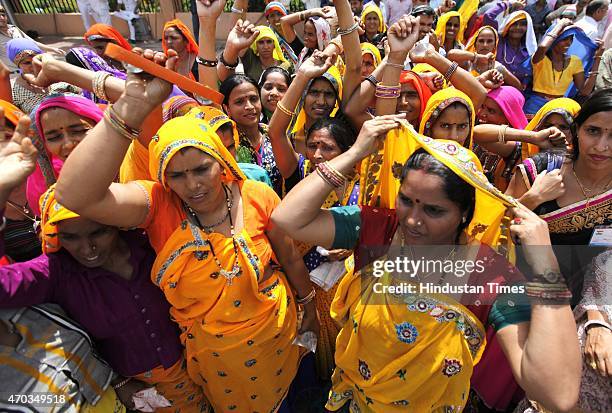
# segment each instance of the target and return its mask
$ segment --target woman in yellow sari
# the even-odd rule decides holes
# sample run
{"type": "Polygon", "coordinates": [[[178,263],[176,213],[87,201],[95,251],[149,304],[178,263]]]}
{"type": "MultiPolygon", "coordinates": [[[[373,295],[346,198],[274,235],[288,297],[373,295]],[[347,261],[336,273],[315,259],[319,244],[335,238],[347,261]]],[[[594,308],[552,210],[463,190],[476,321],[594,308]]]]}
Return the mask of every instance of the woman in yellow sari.
{"type": "Polygon", "coordinates": [[[261,411],[276,412],[284,401],[297,371],[303,351],[293,343],[298,333],[297,304],[302,304],[304,309],[300,332],[317,331],[313,290],[301,257],[295,254],[291,240],[271,225],[270,216],[279,199],[267,185],[245,179],[235,161],[214,132],[198,119],[187,116],[174,119],[164,124],[150,144],[150,171],[157,182],[143,181],[116,185],[112,180],[129,145],[128,132],[132,133],[167,96],[172,86],[158,78],[146,82],[135,74],[129,74],[125,93],[109,110],[105,119],[87,138],[88,143],[78,154],[58,183],[57,196],[62,204],[82,215],[110,225],[144,228],[157,255],[151,274],[152,281],[161,288],[171,306],[171,314],[182,329],[181,340],[185,348],[185,357],[190,377],[203,388],[215,411],[261,411]],[[101,166],[92,174],[92,163],[101,166]]]}
{"type": "MultiPolygon", "coordinates": [[[[476,256],[487,260],[485,274],[509,282],[518,275],[484,243],[474,241],[471,233],[477,226],[482,231],[496,230],[494,221],[504,214],[505,206],[512,206],[515,217],[510,230],[525,245],[545,245],[547,259],[531,250],[530,263],[536,274],[549,267],[558,272],[558,265],[549,253],[550,247],[546,225],[533,214],[488,184],[475,155],[455,142],[435,140],[419,135],[393,115],[373,119],[365,123],[357,140],[350,150],[319,166],[320,173],[310,175],[294,188],[274,211],[271,219],[298,240],[330,248],[338,247],[355,248],[355,273],[342,279],[332,306],[332,316],[343,326],[336,342],[336,366],[327,408],[335,412],[348,404],[350,411],[371,412],[430,411],[461,411],[467,400],[470,377],[485,345],[484,325],[493,325],[522,386],[532,397],[553,410],[571,408],[577,399],[580,373],[580,359],[571,310],[567,303],[555,308],[534,300],[531,307],[508,301],[508,297],[487,296],[492,308],[477,302],[468,307],[447,295],[379,290],[384,286],[400,285],[398,271],[386,270],[376,273],[380,259],[388,258],[392,264],[397,251],[420,245],[439,253],[440,245],[473,245],[478,251],[476,256]],[[341,183],[330,177],[349,173],[355,164],[377,150],[384,135],[407,144],[412,154],[402,168],[402,181],[395,210],[369,207],[349,207],[321,209],[320,205],[332,188],[341,183]],[[365,272],[367,264],[373,264],[374,272],[365,272]]],[[[442,274],[434,272],[425,274],[432,283],[445,281],[442,274]]],[[[529,295],[533,284],[526,283],[526,290],[529,295]]],[[[563,295],[567,297],[567,286],[563,286],[563,295]]]]}
{"type": "Polygon", "coordinates": [[[361,75],[363,80],[375,70],[381,62],[381,56],[380,52],[377,47],[367,42],[363,42],[365,43],[361,43],[362,65],[361,75]]]}
{"type": "Polygon", "coordinates": [[[463,39],[464,25],[463,27],[461,20],[461,14],[455,11],[451,11],[443,14],[438,20],[436,26],[435,33],[438,37],[438,40],[441,47],[440,52],[447,55],[451,50],[456,49],[462,50],[464,47],[460,40],[463,39]]]}
{"type": "Polygon", "coordinates": [[[455,141],[467,148],[472,148],[473,144],[473,131],[475,123],[475,113],[472,101],[465,93],[457,89],[450,87],[434,93],[428,101],[420,123],[419,133],[434,139],[447,139],[455,141]]]}
{"type": "Polygon", "coordinates": [[[360,39],[361,43],[368,42],[376,45],[377,41],[375,37],[380,34],[384,34],[387,28],[386,27],[381,9],[373,2],[370,2],[364,7],[360,18],[362,27],[364,32],[360,39]]]}

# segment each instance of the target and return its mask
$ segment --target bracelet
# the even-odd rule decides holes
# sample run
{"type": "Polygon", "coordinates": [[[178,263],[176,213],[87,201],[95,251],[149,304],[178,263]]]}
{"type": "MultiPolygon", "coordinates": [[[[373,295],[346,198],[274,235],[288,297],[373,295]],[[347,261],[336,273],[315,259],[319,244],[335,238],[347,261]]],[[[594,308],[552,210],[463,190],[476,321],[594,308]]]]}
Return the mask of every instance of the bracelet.
{"type": "Polygon", "coordinates": [[[238,59],[235,64],[231,64],[226,61],[222,52],[219,58],[219,62],[223,64],[227,69],[236,69],[239,63],[238,59]]]}
{"type": "Polygon", "coordinates": [[[133,379],[129,377],[127,378],[126,378],[115,385],[111,386],[113,387],[113,389],[117,390],[125,385],[133,379]]]}
{"type": "Polygon", "coordinates": [[[296,303],[300,305],[305,305],[309,303],[315,298],[316,294],[316,291],[313,287],[311,291],[307,296],[306,296],[303,298],[296,298],[296,303]]]}
{"type": "Polygon", "coordinates": [[[231,8],[231,12],[234,13],[243,14],[244,12],[244,10],[243,9],[239,9],[233,6],[231,8]]]}
{"type": "Polygon", "coordinates": [[[105,101],[109,101],[107,94],[106,96],[105,85],[106,80],[110,75],[111,77],[110,73],[104,72],[98,72],[92,81],[92,87],[94,95],[100,99],[105,101]]]}
{"type": "Polygon", "coordinates": [[[547,301],[549,303],[554,301],[560,304],[568,304],[572,297],[572,294],[565,283],[562,282],[553,284],[547,283],[541,283],[532,281],[525,284],[525,291],[527,296],[529,297],[547,301]]]}
{"type": "Polygon", "coordinates": [[[585,323],[584,327],[585,331],[590,327],[593,326],[597,326],[604,327],[611,331],[612,331],[612,325],[602,320],[590,320],[585,323]]]}
{"type": "Polygon", "coordinates": [[[501,143],[506,143],[505,138],[505,134],[508,127],[508,125],[504,125],[499,129],[498,134],[498,142],[501,143]]]}
{"type": "Polygon", "coordinates": [[[218,62],[218,59],[212,60],[210,60],[204,59],[198,56],[197,58],[196,56],[196,62],[200,65],[205,66],[203,67],[208,67],[212,68],[217,66],[218,62]]]}
{"type": "Polygon", "coordinates": [[[336,39],[334,39],[330,41],[329,44],[332,44],[336,46],[339,50],[339,54],[343,54],[344,50],[342,43],[336,39]]]}
{"type": "Polygon", "coordinates": [[[368,81],[375,87],[376,87],[378,83],[378,79],[374,76],[371,74],[367,76],[366,76],[364,80],[368,81]]]}
{"type": "Polygon", "coordinates": [[[405,68],[404,64],[395,63],[388,61],[387,60],[386,65],[392,67],[398,68],[402,70],[405,68]]]}
{"type": "Polygon", "coordinates": [[[134,140],[138,139],[141,130],[130,127],[126,124],[124,120],[119,117],[114,110],[112,105],[108,105],[104,113],[104,118],[114,130],[122,136],[130,140],[134,140]]]}
{"type": "Polygon", "coordinates": [[[318,165],[316,170],[319,176],[327,183],[331,186],[335,188],[339,188],[345,185],[348,180],[345,176],[335,169],[331,167],[327,161],[318,165]]]}
{"type": "Polygon", "coordinates": [[[396,86],[386,86],[379,82],[376,87],[375,97],[380,98],[399,98],[401,91],[401,85],[399,84],[396,86]]]}
{"type": "Polygon", "coordinates": [[[359,25],[359,22],[355,22],[353,25],[346,29],[344,29],[338,28],[337,33],[342,36],[347,35],[353,32],[358,29],[359,25]]]}
{"type": "Polygon", "coordinates": [[[457,62],[453,62],[446,73],[444,74],[444,78],[448,81],[450,82],[450,79],[451,77],[457,69],[459,65],[458,64],[457,62]]]}
{"type": "Polygon", "coordinates": [[[293,117],[295,114],[295,112],[291,111],[288,109],[279,101],[277,104],[277,107],[281,112],[290,117],[293,117]]]}
{"type": "Polygon", "coordinates": [[[553,39],[557,39],[558,35],[548,34],[546,34],[546,36],[551,37],[553,39]]]}

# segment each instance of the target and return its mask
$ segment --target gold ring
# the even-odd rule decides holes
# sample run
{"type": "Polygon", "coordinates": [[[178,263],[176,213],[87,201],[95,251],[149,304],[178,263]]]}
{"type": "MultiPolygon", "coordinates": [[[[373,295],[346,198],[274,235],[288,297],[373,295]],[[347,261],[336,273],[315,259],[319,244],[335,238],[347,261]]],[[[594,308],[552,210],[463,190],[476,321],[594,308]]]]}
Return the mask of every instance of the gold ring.
{"type": "Polygon", "coordinates": [[[589,365],[593,370],[597,370],[597,365],[596,360],[595,362],[594,360],[590,362],[589,365]]]}

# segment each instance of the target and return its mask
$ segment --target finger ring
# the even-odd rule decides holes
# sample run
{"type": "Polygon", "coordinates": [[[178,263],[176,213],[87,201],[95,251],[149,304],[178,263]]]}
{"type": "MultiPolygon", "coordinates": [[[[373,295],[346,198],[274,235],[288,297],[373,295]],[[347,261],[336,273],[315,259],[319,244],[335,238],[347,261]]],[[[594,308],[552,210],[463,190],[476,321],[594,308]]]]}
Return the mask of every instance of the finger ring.
{"type": "Polygon", "coordinates": [[[514,225],[521,225],[522,223],[522,218],[517,218],[519,217],[515,218],[514,218],[511,223],[514,225]]]}
{"type": "Polygon", "coordinates": [[[597,365],[596,360],[595,362],[594,360],[590,362],[589,365],[593,370],[596,370],[597,369],[597,365]]]}
{"type": "Polygon", "coordinates": [[[134,74],[139,74],[144,72],[144,70],[136,66],[129,64],[124,64],[124,66],[126,69],[127,73],[134,74]]]}

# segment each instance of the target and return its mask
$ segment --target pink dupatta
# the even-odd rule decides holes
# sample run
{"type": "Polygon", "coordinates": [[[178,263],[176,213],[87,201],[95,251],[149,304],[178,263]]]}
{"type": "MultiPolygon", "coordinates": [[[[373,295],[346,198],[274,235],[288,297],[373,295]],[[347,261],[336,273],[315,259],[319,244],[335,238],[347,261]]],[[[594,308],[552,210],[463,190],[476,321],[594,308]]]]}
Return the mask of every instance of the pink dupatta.
{"type": "Polygon", "coordinates": [[[44,110],[57,107],[65,109],[74,113],[84,118],[89,119],[97,123],[103,118],[103,112],[95,103],[90,100],[78,95],[68,94],[62,94],[60,95],[53,95],[44,99],[34,112],[34,122],[36,130],[40,139],[42,148],[46,153],[41,156],[49,158],[51,168],[44,162],[39,161],[35,171],[28,177],[26,189],[26,195],[29,207],[36,215],[40,215],[39,204],[40,197],[55,180],[60,172],[63,162],[48,151],[46,147],[46,140],[43,131],[41,121],[41,115],[44,110]]]}

